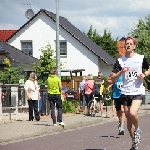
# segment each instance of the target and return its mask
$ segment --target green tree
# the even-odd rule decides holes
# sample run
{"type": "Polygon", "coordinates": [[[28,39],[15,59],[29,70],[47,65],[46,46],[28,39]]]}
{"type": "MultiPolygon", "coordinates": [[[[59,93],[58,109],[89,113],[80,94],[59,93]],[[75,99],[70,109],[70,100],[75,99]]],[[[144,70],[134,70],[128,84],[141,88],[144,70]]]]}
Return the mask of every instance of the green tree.
{"type": "MultiPolygon", "coordinates": [[[[56,60],[54,56],[54,50],[51,49],[51,45],[49,43],[44,47],[40,49],[40,50],[42,54],[39,59],[39,64],[35,64],[34,62],[33,67],[33,68],[38,75],[38,80],[39,84],[46,84],[46,81],[49,75],[50,71],[51,70],[49,69],[56,68],[56,60]]],[[[63,66],[62,62],[60,65],[63,66]]]]}
{"type": "MultiPolygon", "coordinates": [[[[132,27],[131,32],[127,33],[129,34],[127,35],[135,38],[137,43],[136,44],[136,52],[140,54],[143,54],[147,59],[150,64],[150,39],[149,41],[150,37],[150,15],[149,15],[143,19],[139,19],[139,20],[137,24],[134,24],[133,29],[132,27]]],[[[150,76],[149,76],[145,78],[144,84],[146,88],[150,89],[150,87],[147,85],[149,85],[150,77],[150,76]]]]}
{"type": "Polygon", "coordinates": [[[136,51],[137,53],[145,55],[145,56],[148,60],[150,63],[150,39],[149,41],[150,37],[150,15],[146,16],[148,17],[144,17],[146,18],[142,20],[141,18],[136,25],[135,23],[134,26],[131,30],[131,31],[128,35],[133,37],[136,38],[137,43],[136,46],[136,51]]]}
{"type": "Polygon", "coordinates": [[[99,35],[96,30],[96,28],[94,31],[91,24],[89,31],[87,32],[87,36],[91,39],[104,50],[110,55],[115,58],[117,58],[118,57],[117,52],[117,43],[118,37],[115,41],[112,37],[112,34],[109,30],[108,32],[105,28],[103,35],[99,35]]]}
{"type": "Polygon", "coordinates": [[[5,66],[4,71],[0,71],[0,82],[4,84],[19,84],[19,80],[24,77],[23,76],[23,75],[20,74],[24,71],[23,70],[22,67],[6,67],[5,66]]]}

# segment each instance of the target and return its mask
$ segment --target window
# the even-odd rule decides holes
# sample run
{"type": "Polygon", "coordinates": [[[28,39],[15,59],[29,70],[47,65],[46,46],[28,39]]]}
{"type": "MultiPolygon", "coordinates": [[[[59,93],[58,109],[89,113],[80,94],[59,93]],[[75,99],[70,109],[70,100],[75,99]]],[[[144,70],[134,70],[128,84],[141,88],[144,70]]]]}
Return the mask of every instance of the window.
{"type": "Polygon", "coordinates": [[[33,54],[32,42],[21,42],[21,50],[28,55],[32,56],[33,54]]]}
{"type": "Polygon", "coordinates": [[[62,56],[66,56],[67,54],[67,42],[65,41],[60,41],[60,55],[62,56]]]}

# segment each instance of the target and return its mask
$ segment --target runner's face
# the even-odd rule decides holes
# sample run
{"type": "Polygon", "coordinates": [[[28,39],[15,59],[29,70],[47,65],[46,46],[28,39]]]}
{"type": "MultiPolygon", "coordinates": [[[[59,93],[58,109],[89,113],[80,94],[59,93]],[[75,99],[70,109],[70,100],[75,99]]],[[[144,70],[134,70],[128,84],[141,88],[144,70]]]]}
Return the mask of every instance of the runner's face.
{"type": "Polygon", "coordinates": [[[126,52],[130,52],[129,53],[135,50],[135,45],[132,39],[128,39],[125,44],[125,45],[126,52]]]}

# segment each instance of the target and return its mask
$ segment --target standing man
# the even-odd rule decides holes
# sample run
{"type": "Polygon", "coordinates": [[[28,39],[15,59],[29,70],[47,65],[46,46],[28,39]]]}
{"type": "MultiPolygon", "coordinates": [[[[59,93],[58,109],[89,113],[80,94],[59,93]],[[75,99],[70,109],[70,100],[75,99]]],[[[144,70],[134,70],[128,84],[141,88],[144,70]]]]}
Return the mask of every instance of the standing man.
{"type": "Polygon", "coordinates": [[[61,94],[62,84],[61,86],[61,81],[56,74],[56,70],[55,69],[51,69],[50,74],[50,75],[47,80],[48,90],[48,99],[50,103],[51,116],[53,123],[54,126],[57,126],[56,122],[55,109],[55,105],[58,111],[58,115],[57,119],[58,118],[57,122],[59,122],[59,126],[60,124],[63,128],[65,125],[62,121],[62,107],[61,94]]]}
{"type": "Polygon", "coordinates": [[[94,84],[95,84],[94,87],[94,93],[95,91],[94,96],[97,97],[98,97],[98,101],[100,101],[100,105],[101,117],[105,117],[107,116],[103,113],[104,109],[103,111],[103,106],[104,100],[103,102],[102,95],[104,90],[104,86],[103,83],[104,85],[104,80],[102,79],[103,73],[102,72],[98,72],[98,77],[95,79],[94,84]]]}
{"type": "Polygon", "coordinates": [[[85,110],[85,95],[84,86],[86,78],[85,75],[82,80],[82,82],[80,82],[78,90],[79,90],[79,97],[80,105],[80,109],[83,109],[83,113],[85,110]]]}
{"type": "MultiPolygon", "coordinates": [[[[117,135],[124,135],[124,129],[125,115],[124,111],[122,107],[121,96],[121,89],[123,84],[122,80],[122,76],[120,76],[113,85],[112,83],[110,87],[109,85],[109,88],[112,87],[112,95],[114,102],[118,118],[119,118],[119,126],[118,130],[119,128],[119,134],[117,135]]],[[[109,81],[109,78],[108,79],[109,81]]]]}
{"type": "Polygon", "coordinates": [[[121,94],[122,104],[124,105],[124,109],[127,120],[127,127],[129,132],[132,139],[132,148],[129,150],[136,150],[138,149],[138,145],[141,141],[141,131],[139,127],[138,112],[139,109],[144,95],[145,95],[145,88],[143,85],[143,79],[150,74],[149,67],[149,65],[144,55],[140,55],[136,53],[135,52],[136,44],[136,40],[131,37],[127,37],[125,41],[125,51],[126,49],[125,56],[124,56],[118,59],[114,65],[112,72],[110,76],[111,78],[112,79],[108,81],[111,85],[113,81],[113,84],[121,75],[123,78],[123,85],[121,90],[121,94]]]}

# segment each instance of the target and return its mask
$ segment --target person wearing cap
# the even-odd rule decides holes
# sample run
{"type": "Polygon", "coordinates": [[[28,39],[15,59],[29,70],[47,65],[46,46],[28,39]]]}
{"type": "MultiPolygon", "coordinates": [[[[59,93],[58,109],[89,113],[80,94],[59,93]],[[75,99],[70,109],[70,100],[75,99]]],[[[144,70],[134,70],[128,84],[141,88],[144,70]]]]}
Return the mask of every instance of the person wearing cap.
{"type": "Polygon", "coordinates": [[[58,122],[60,123],[58,124],[64,127],[65,125],[62,121],[62,107],[61,92],[62,87],[61,82],[61,81],[57,75],[56,76],[56,71],[55,69],[51,69],[50,74],[50,75],[47,80],[48,92],[48,99],[50,103],[51,116],[53,123],[54,126],[57,126],[55,112],[55,105],[58,111],[57,123],[58,122]]]}
{"type": "Polygon", "coordinates": [[[127,37],[125,40],[125,55],[117,59],[117,60],[113,67],[112,73],[111,73],[109,78],[106,83],[112,84],[121,76],[122,76],[123,84],[122,83],[121,94],[122,104],[124,108],[124,110],[127,120],[127,127],[130,135],[132,139],[132,146],[130,150],[136,150],[138,149],[138,145],[141,141],[141,131],[139,127],[138,111],[140,107],[143,98],[145,94],[145,88],[143,85],[143,80],[146,76],[150,75],[149,63],[148,62],[144,55],[142,55],[135,53],[136,45],[136,41],[135,39],[131,37],[127,37]]]}

